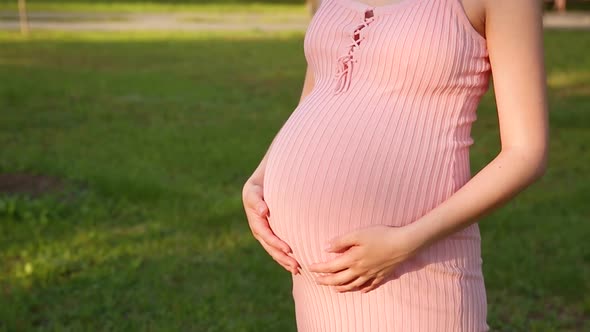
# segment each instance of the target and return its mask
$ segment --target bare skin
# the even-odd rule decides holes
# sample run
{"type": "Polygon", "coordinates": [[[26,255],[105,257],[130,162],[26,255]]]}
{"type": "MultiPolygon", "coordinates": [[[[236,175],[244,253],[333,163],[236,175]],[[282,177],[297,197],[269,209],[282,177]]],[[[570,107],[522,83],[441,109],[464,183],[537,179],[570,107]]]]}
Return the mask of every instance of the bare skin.
{"type": "MultiPolygon", "coordinates": [[[[437,241],[470,225],[477,220],[497,209],[543,176],[547,167],[549,131],[542,21],[542,3],[535,0],[462,0],[463,8],[472,25],[486,40],[493,77],[501,139],[501,152],[447,200],[414,222],[404,227],[393,227],[378,225],[355,230],[331,240],[329,251],[344,253],[331,261],[311,263],[308,270],[317,273],[316,282],[321,285],[332,286],[339,292],[356,290],[367,292],[377,287],[401,262],[437,241]]],[[[265,157],[244,188],[244,192],[253,192],[264,173],[265,157]]],[[[313,88],[313,74],[308,67],[300,102],[313,88]]],[[[269,229],[263,232],[267,243],[277,243],[277,248],[282,245],[269,229]]],[[[289,255],[279,256],[284,264],[298,264],[291,267],[299,268],[298,263],[289,255]]],[[[249,201],[263,202],[263,198],[259,196],[249,201]]]]}

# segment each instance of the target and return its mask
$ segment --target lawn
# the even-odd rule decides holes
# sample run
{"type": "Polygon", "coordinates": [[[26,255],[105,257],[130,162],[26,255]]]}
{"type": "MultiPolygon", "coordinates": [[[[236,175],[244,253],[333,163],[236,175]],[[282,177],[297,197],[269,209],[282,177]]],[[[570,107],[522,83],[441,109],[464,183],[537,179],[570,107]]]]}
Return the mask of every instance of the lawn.
{"type": "MultiPolygon", "coordinates": [[[[49,186],[49,194],[28,198],[25,194],[2,195],[0,201],[0,331],[55,330],[94,331],[296,331],[289,273],[273,261],[250,234],[241,201],[241,187],[259,162],[272,139],[297,104],[304,76],[303,32],[185,33],[74,33],[36,32],[26,39],[14,33],[0,32],[0,174],[34,174],[58,181],[49,186]]],[[[545,40],[551,115],[551,146],[549,168],[545,176],[510,203],[481,220],[484,268],[489,304],[489,322],[494,331],[590,331],[590,183],[590,57],[590,34],[582,31],[547,31],[545,40]]],[[[499,140],[492,85],[481,103],[473,129],[472,166],[474,174],[498,153],[499,140]]]]}
{"type": "MultiPolygon", "coordinates": [[[[283,13],[287,12],[303,14],[307,14],[304,0],[280,0],[270,1],[256,0],[252,1],[248,0],[214,0],[210,1],[194,0],[154,0],[150,1],[140,0],[103,0],[99,1],[85,0],[27,0],[27,8],[32,11],[61,12],[129,12],[133,13],[140,12],[151,12],[155,13],[170,12],[203,12],[218,13],[237,12],[260,13],[283,13]]],[[[0,0],[0,10],[9,11],[15,11],[18,9],[17,0],[0,0]]]]}
{"type": "MultiPolygon", "coordinates": [[[[288,12],[302,14],[308,13],[304,0],[103,0],[99,1],[87,0],[26,0],[27,8],[32,11],[61,12],[147,12],[154,12],[158,13],[167,12],[208,12],[222,14],[229,12],[283,13],[288,12]]],[[[576,11],[590,11],[590,2],[586,0],[571,1],[567,2],[567,10],[571,12],[576,11]]],[[[16,11],[18,7],[18,0],[0,0],[0,11],[16,11]]],[[[553,2],[544,1],[545,10],[551,11],[553,7],[553,2]]]]}

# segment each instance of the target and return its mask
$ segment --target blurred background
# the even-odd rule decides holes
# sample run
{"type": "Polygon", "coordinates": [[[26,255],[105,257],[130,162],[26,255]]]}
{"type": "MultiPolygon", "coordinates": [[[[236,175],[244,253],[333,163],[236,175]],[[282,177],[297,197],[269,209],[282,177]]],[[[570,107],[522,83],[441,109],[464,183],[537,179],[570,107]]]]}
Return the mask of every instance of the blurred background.
{"type": "MultiPolygon", "coordinates": [[[[299,101],[306,66],[302,44],[306,27],[318,3],[289,0],[259,2],[186,0],[155,1],[0,0],[0,331],[296,331],[290,274],[272,260],[250,233],[241,200],[241,188],[261,160],[270,142],[299,101]]],[[[543,178],[505,206],[481,221],[483,265],[489,304],[489,323],[494,331],[590,331],[590,90],[590,1],[545,1],[544,31],[550,107],[551,139],[549,169],[543,178]]],[[[493,83],[481,103],[472,131],[475,142],[471,150],[472,172],[476,173],[500,151],[493,83]]]]}

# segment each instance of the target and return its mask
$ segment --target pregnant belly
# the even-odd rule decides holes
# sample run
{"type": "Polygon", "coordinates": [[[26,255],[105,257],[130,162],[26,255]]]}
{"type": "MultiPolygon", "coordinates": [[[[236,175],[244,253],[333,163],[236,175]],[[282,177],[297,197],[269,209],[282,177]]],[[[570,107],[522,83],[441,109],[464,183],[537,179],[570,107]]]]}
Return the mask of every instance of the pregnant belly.
{"type": "Polygon", "coordinates": [[[331,254],[323,252],[324,245],[332,238],[362,227],[378,224],[401,226],[411,223],[444,200],[450,193],[452,182],[450,168],[442,166],[450,163],[449,151],[442,145],[432,144],[428,146],[421,144],[420,135],[409,135],[401,131],[387,130],[388,126],[377,117],[360,116],[334,122],[308,114],[306,118],[299,113],[294,113],[281,129],[275,138],[268,156],[263,187],[264,198],[269,208],[269,223],[275,234],[290,245],[296,258],[304,265],[329,259],[331,254]]]}

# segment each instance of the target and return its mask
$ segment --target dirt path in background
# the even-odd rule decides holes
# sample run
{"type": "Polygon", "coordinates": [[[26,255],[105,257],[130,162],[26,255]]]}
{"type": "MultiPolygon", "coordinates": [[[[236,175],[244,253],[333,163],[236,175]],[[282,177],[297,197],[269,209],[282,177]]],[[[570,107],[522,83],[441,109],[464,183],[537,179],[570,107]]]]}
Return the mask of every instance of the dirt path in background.
{"type": "MultiPolygon", "coordinates": [[[[35,12],[29,14],[29,25],[32,30],[39,29],[92,31],[167,30],[186,31],[211,30],[305,30],[310,19],[306,15],[286,14],[265,14],[231,13],[225,14],[190,12],[182,13],[167,13],[163,14],[151,13],[63,13],[35,12]]],[[[0,12],[0,30],[14,30],[19,29],[18,16],[13,12],[0,12]]]]}
{"type": "MultiPolygon", "coordinates": [[[[261,30],[265,31],[278,30],[305,30],[310,18],[304,14],[266,14],[232,13],[222,14],[193,12],[160,14],[156,13],[87,13],[31,12],[29,16],[31,30],[61,30],[94,31],[167,30],[171,31],[226,30],[261,30]]],[[[553,13],[546,13],[544,17],[544,27],[551,28],[590,29],[590,12],[573,12],[563,14],[553,13]]],[[[0,30],[19,30],[18,15],[14,12],[0,11],[0,30]]]]}

